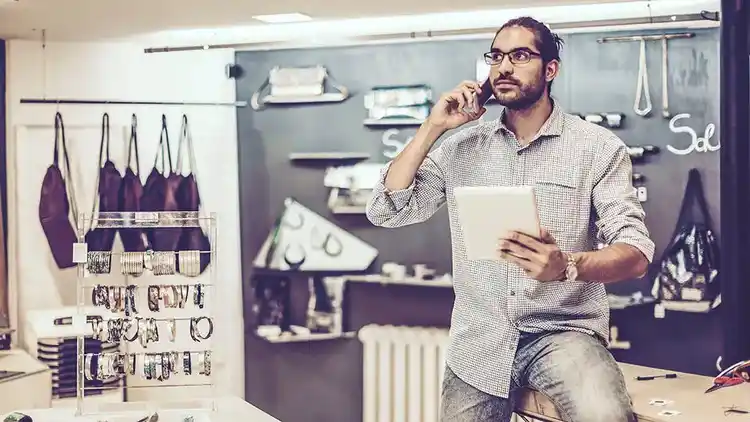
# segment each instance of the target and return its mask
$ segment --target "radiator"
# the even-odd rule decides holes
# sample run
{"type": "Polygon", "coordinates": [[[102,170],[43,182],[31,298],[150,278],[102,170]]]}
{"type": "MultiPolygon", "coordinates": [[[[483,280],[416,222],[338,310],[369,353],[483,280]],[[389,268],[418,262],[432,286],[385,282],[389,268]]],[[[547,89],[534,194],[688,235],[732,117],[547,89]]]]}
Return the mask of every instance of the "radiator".
{"type": "Polygon", "coordinates": [[[441,387],[444,373],[445,355],[448,339],[448,329],[417,327],[367,325],[360,330],[358,336],[363,345],[363,422],[438,422],[441,387]]]}

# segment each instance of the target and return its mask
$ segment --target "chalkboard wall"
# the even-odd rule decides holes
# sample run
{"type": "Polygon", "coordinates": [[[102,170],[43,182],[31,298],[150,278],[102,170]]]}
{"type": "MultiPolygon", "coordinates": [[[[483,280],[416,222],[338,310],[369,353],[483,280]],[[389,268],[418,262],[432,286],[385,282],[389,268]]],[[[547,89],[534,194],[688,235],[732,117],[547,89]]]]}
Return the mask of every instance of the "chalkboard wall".
{"type": "MultiPolygon", "coordinates": [[[[386,162],[382,140],[386,129],[364,128],[363,96],[372,86],[428,84],[437,96],[463,80],[476,78],[475,62],[489,47],[491,40],[430,41],[398,44],[251,52],[237,52],[237,62],[245,75],[237,80],[237,100],[248,100],[274,66],[325,65],[335,80],[350,89],[352,97],[343,103],[272,107],[257,112],[249,108],[238,109],[242,227],[242,249],[246,304],[250,304],[252,262],[285,198],[290,196],[381,250],[376,268],[386,261],[428,265],[443,273],[451,270],[449,229],[444,208],[426,223],[394,230],[375,228],[362,216],[333,216],[326,207],[327,189],[322,185],[323,170],[291,165],[287,156],[293,152],[369,152],[375,161],[386,162]]],[[[562,71],[553,88],[553,96],[566,111],[580,113],[621,112],[626,115],[624,127],[615,132],[629,145],[656,145],[663,151],[634,168],[645,176],[648,198],[644,205],[649,226],[659,254],[668,243],[673,230],[689,168],[701,169],[715,229],[719,229],[718,151],[679,156],[666,151],[667,144],[683,149],[693,142],[688,134],[670,132],[668,121],[661,117],[661,43],[648,42],[647,54],[653,117],[643,118],[633,112],[639,56],[638,42],[597,44],[598,37],[637,33],[574,34],[565,37],[562,71]]],[[[356,339],[300,344],[267,344],[253,337],[248,305],[246,309],[246,398],[286,422],[333,421],[351,422],[361,419],[361,347],[356,339]]],[[[718,354],[715,315],[670,315],[656,323],[647,307],[622,318],[612,313],[623,335],[634,337],[644,346],[616,353],[620,360],[709,373],[718,354]],[[661,342],[658,350],[646,346],[657,338],[661,342]],[[687,323],[691,328],[689,337],[683,333],[687,323]]],[[[669,99],[671,114],[690,113],[676,125],[691,127],[701,137],[707,124],[718,124],[718,30],[699,30],[694,38],[669,41],[669,99]]],[[[388,287],[354,285],[347,288],[349,328],[356,329],[369,322],[448,326],[452,301],[451,289],[388,287]]],[[[650,290],[649,280],[635,280],[612,286],[610,291],[621,294],[650,290]]],[[[301,323],[306,299],[306,282],[294,282],[295,318],[301,323]]],[[[403,140],[414,134],[414,129],[400,128],[393,138],[403,140]]],[[[486,118],[496,118],[500,109],[493,105],[486,118]]],[[[718,144],[718,129],[710,141],[718,144]]]]}

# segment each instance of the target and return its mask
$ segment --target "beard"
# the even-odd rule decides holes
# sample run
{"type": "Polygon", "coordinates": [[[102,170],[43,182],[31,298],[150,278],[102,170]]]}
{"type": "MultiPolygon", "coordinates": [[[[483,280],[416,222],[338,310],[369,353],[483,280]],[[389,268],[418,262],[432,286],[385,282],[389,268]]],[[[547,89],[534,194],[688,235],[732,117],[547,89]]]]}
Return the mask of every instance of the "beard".
{"type": "Polygon", "coordinates": [[[508,80],[516,85],[513,88],[500,90],[497,86],[493,86],[493,93],[498,103],[507,108],[513,110],[520,110],[527,109],[541,99],[544,93],[544,89],[547,83],[542,74],[538,79],[528,84],[524,84],[516,80],[512,79],[508,80]]]}

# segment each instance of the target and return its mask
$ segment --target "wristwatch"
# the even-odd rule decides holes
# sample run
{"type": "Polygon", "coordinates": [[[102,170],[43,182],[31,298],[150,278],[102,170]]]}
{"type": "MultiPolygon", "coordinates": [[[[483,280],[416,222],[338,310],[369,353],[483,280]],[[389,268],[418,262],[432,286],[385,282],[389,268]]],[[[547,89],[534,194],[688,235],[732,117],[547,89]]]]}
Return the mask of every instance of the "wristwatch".
{"type": "Polygon", "coordinates": [[[571,254],[567,254],[567,265],[565,271],[565,281],[577,281],[578,277],[578,273],[577,264],[575,257],[571,254]]]}

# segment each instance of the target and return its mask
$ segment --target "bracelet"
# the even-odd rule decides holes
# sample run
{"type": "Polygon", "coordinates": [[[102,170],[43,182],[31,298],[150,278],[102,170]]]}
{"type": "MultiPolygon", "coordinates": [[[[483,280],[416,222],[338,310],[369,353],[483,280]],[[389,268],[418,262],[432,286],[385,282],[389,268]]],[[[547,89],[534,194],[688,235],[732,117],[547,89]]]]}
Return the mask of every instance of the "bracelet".
{"type": "Polygon", "coordinates": [[[186,350],[183,354],[183,370],[185,375],[191,375],[192,373],[191,352],[187,351],[186,350]]]}
{"type": "Polygon", "coordinates": [[[123,321],[122,334],[123,339],[129,342],[134,342],[138,338],[139,334],[139,325],[140,317],[136,317],[135,320],[127,319],[123,321]],[[128,331],[129,333],[133,327],[135,327],[135,331],[132,336],[128,336],[128,331]]]}
{"type": "Polygon", "coordinates": [[[190,334],[192,339],[196,342],[210,338],[213,332],[214,328],[213,321],[211,318],[204,316],[198,317],[192,317],[190,321],[190,334]],[[208,330],[203,334],[199,328],[199,323],[203,320],[208,321],[208,330]]]}

